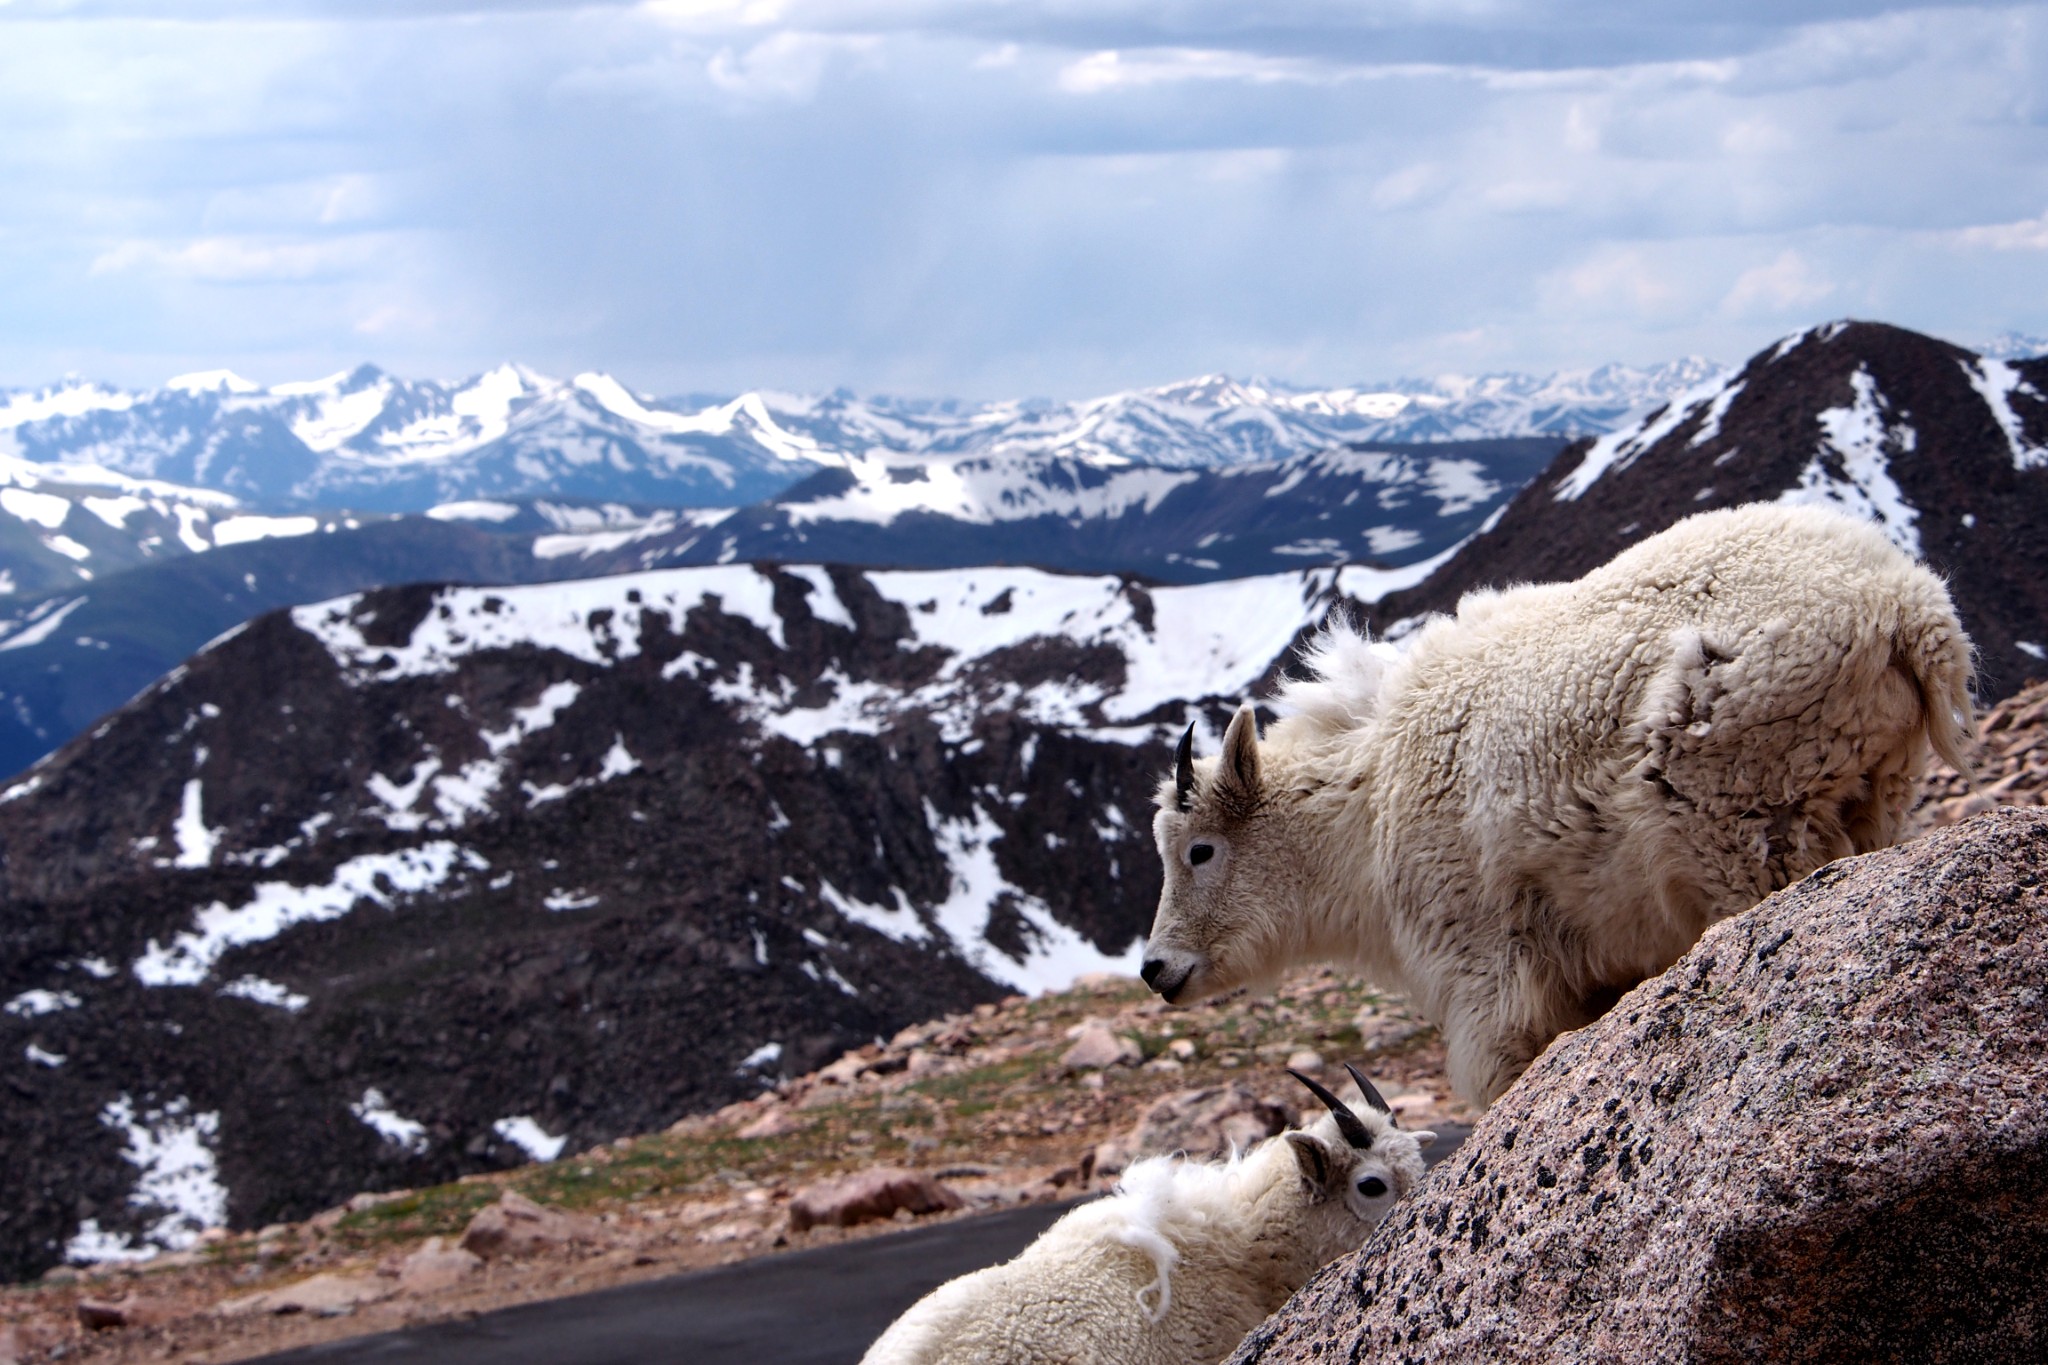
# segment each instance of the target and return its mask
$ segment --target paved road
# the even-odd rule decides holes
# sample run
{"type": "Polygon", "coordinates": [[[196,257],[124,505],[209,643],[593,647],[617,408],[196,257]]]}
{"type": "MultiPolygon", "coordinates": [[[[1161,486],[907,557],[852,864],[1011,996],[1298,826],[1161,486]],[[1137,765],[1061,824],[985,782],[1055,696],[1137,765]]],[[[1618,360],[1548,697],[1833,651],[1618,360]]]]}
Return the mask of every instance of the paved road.
{"type": "MultiPolygon", "coordinates": [[[[833,1246],[773,1256],[702,1272],[497,1311],[480,1317],[319,1345],[265,1358],[267,1365],[854,1365],[874,1337],[903,1310],[941,1282],[1013,1256],[1072,1205],[1032,1206],[833,1246]]],[[[1466,1130],[1446,1126],[1429,1156],[1439,1160],[1463,1140],[1466,1130]]]]}

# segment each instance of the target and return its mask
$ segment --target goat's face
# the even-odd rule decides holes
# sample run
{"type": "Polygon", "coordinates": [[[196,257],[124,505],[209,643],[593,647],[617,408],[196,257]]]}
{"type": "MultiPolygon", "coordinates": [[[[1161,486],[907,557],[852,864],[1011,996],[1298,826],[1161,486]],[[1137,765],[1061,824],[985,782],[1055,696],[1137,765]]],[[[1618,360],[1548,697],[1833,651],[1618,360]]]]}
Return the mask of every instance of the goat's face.
{"type": "Polygon", "coordinates": [[[1310,1125],[1283,1135],[1292,1149],[1308,1200],[1310,1227],[1304,1230],[1317,1242],[1317,1254],[1323,1261],[1359,1247],[1400,1200],[1408,1196],[1426,1171],[1422,1151],[1436,1139],[1432,1132],[1400,1129],[1383,1100],[1356,1068],[1346,1067],[1358,1081],[1366,1102],[1359,1114],[1307,1077],[1295,1073],[1331,1106],[1331,1112],[1310,1125]]]}
{"type": "Polygon", "coordinates": [[[1249,704],[1239,709],[1225,732],[1222,755],[1197,767],[1191,753],[1192,729],[1182,740],[1174,774],[1160,787],[1154,833],[1165,869],[1161,898],[1147,943],[1142,970],[1143,980],[1170,1003],[1189,1004],[1246,984],[1265,982],[1285,966],[1288,917],[1298,901],[1299,860],[1292,857],[1289,822],[1263,783],[1255,717],[1249,704]]]}

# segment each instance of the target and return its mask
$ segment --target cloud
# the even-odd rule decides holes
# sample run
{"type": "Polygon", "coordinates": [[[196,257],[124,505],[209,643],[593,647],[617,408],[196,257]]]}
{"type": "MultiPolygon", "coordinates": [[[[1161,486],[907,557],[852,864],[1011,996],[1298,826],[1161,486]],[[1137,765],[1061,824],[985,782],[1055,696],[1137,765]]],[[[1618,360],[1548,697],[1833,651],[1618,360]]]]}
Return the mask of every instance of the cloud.
{"type": "Polygon", "coordinates": [[[643,389],[841,385],[973,394],[1080,394],[1208,370],[1287,365],[1283,377],[1338,382],[1475,364],[1540,368],[1701,352],[1732,360],[1823,305],[1935,328],[2046,329],[2048,204],[2048,115],[2036,75],[2048,58],[2041,10],[1743,1],[1683,15],[1610,0],[1356,4],[1349,0],[735,0],[725,3],[118,3],[0,5],[0,294],[10,301],[3,380],[47,380],[33,356],[93,355],[143,372],[180,346],[176,370],[306,356],[324,373],[365,357],[449,374],[512,354],[546,368],[617,368],[643,389]]]}
{"type": "Polygon", "coordinates": [[[1962,248],[2001,251],[2048,251],[2048,211],[2038,216],[2014,222],[1967,227],[1945,234],[1947,240],[1962,248]]]}
{"type": "Polygon", "coordinates": [[[1722,302],[1722,310],[1732,316],[1795,317],[1826,299],[1835,292],[1834,284],[1818,275],[1813,267],[1799,251],[1788,248],[1768,263],[1755,266],[1742,272],[1722,302]]]}
{"type": "Polygon", "coordinates": [[[375,264],[387,242],[375,236],[359,236],[334,240],[288,240],[219,236],[174,243],[146,240],[122,241],[97,253],[87,269],[91,277],[127,273],[148,273],[210,283],[242,284],[310,281],[360,273],[375,264]]]}

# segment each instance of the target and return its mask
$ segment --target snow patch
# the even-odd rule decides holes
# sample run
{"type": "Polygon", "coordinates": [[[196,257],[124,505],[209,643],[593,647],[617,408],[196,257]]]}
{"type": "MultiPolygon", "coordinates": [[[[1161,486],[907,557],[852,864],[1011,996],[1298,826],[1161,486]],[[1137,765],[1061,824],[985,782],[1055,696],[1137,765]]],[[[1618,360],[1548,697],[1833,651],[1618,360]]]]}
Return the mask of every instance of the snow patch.
{"type": "Polygon", "coordinates": [[[131,965],[132,974],[145,986],[189,986],[201,983],[227,951],[274,938],[297,924],[339,919],[365,900],[389,909],[400,898],[435,890],[463,867],[482,872],[489,866],[480,855],[442,840],[394,853],[361,855],[337,866],[326,884],[302,887],[283,882],[259,883],[247,904],[232,908],[218,901],[196,912],[193,930],[180,932],[167,947],[152,937],[144,954],[131,965]]]}
{"type": "Polygon", "coordinates": [[[406,643],[391,647],[369,644],[355,615],[363,599],[360,593],[293,609],[294,624],[320,641],[353,683],[453,673],[462,659],[480,652],[524,646],[555,651],[600,667],[640,654],[643,613],[665,616],[670,630],[680,634],[689,613],[716,597],[724,613],[751,621],[780,648],[786,648],[782,622],[773,609],[773,579],[747,565],[658,571],[512,588],[448,588],[437,593],[432,607],[406,643]]]}
{"type": "Polygon", "coordinates": [[[424,515],[439,521],[483,521],[496,523],[513,519],[519,515],[520,509],[516,504],[487,500],[466,500],[440,504],[428,509],[424,515]]]}
{"type": "Polygon", "coordinates": [[[60,1011],[78,1008],[82,1003],[77,995],[69,991],[53,991],[42,989],[31,989],[15,996],[2,1007],[7,1014],[22,1018],[33,1018],[60,1011]]]}
{"type": "Polygon", "coordinates": [[[581,685],[573,681],[560,681],[547,686],[533,704],[513,710],[511,726],[501,731],[484,731],[479,734],[492,754],[497,755],[515,746],[534,733],[553,725],[559,714],[573,704],[581,692],[581,685]]]}
{"type": "Polygon", "coordinates": [[[23,521],[35,524],[52,531],[59,530],[69,515],[72,505],[68,499],[52,494],[32,492],[22,487],[0,488],[0,508],[23,521]]]}
{"type": "Polygon", "coordinates": [[[544,1163],[554,1161],[567,1143],[567,1135],[555,1136],[548,1134],[531,1116],[521,1115],[496,1120],[491,1129],[499,1138],[520,1148],[533,1160],[544,1163]]]}
{"type": "Polygon", "coordinates": [[[217,548],[267,539],[300,537],[318,531],[320,523],[317,518],[309,515],[293,516],[265,516],[244,514],[215,522],[212,529],[213,543],[217,548]]]}
{"type": "Polygon", "coordinates": [[[218,993],[223,996],[246,999],[257,1003],[295,1013],[302,1011],[310,1001],[308,996],[291,991],[281,984],[253,975],[245,975],[222,987],[218,993]]]}
{"type": "Polygon", "coordinates": [[[219,1112],[193,1113],[188,1099],[181,1097],[157,1108],[140,1111],[127,1093],[106,1105],[98,1117],[103,1125],[127,1136],[123,1158],[141,1172],[126,1201],[133,1208],[158,1211],[160,1215],[136,1243],[130,1236],[101,1230],[96,1219],[86,1219],[66,1247],[66,1259],[74,1263],[145,1260],[165,1250],[184,1250],[196,1244],[202,1231],[226,1223],[228,1192],[220,1182],[213,1146],[219,1138],[219,1112]]]}
{"type": "Polygon", "coordinates": [[[2033,444],[2026,437],[2023,424],[2011,404],[2014,394],[2022,394],[2039,402],[2044,401],[2042,394],[2031,386],[2017,370],[2003,360],[1984,357],[1972,362],[1959,362],[1972,386],[1983,399],[2007,440],[2015,468],[2020,471],[2048,467],[2048,447],[2033,444]]]}
{"type": "Polygon", "coordinates": [[[1776,499],[1782,505],[1827,505],[1878,524],[1897,547],[1919,559],[1922,555],[1915,510],[1890,474],[1888,447],[1906,455],[1914,451],[1918,437],[1910,426],[1885,422],[1889,407],[1868,370],[1860,367],[1851,379],[1855,399],[1850,407],[1827,409],[1818,415],[1825,447],[1838,457],[1843,474],[1839,476],[1830,469],[1824,453],[1815,455],[1801,472],[1798,484],[1776,499]]]}
{"type": "Polygon", "coordinates": [[[421,1122],[398,1115],[379,1089],[373,1087],[365,1090],[361,1099],[349,1105],[349,1110],[357,1119],[377,1132],[386,1141],[413,1155],[423,1154],[427,1149],[426,1126],[421,1122]]]}
{"type": "Polygon", "coordinates": [[[1625,470],[1643,454],[1684,424],[1702,404],[1709,404],[1707,420],[1712,420],[1718,429],[1718,418],[1712,416],[1716,404],[1725,412],[1721,396],[1729,384],[1718,375],[1672,398],[1665,406],[1633,426],[1596,438],[1576,467],[1559,482],[1553,495],[1555,501],[1576,501],[1607,473],[1625,470]]]}
{"type": "MultiPolygon", "coordinates": [[[[69,615],[89,600],[84,595],[53,606],[46,602],[38,606],[31,614],[30,623],[20,628],[0,641],[0,652],[35,646],[47,639],[58,629],[69,615]]],[[[0,624],[0,631],[6,627],[0,624]]]]}
{"type": "Polygon", "coordinates": [[[194,777],[184,784],[180,811],[173,824],[173,837],[179,851],[172,865],[179,868],[199,868],[209,866],[215,850],[224,834],[224,828],[210,828],[204,823],[202,807],[202,780],[194,777]]]}

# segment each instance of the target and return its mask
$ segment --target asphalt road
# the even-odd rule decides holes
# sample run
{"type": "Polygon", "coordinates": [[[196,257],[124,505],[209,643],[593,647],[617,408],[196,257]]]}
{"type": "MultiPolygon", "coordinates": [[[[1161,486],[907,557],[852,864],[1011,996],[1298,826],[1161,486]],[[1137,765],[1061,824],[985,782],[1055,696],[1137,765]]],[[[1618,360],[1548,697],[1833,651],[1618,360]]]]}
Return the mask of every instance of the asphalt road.
{"type": "MultiPolygon", "coordinates": [[[[314,1346],[264,1358],[262,1365],[697,1365],[855,1365],[869,1344],[897,1315],[934,1287],[960,1274],[1009,1259],[1073,1205],[1031,1206],[832,1246],[771,1256],[702,1272],[496,1311],[486,1315],[314,1346]]],[[[1429,1157],[1439,1161],[1467,1136],[1462,1128],[1443,1126],[1429,1157]]]]}

